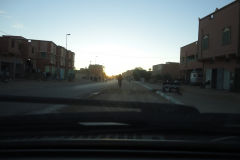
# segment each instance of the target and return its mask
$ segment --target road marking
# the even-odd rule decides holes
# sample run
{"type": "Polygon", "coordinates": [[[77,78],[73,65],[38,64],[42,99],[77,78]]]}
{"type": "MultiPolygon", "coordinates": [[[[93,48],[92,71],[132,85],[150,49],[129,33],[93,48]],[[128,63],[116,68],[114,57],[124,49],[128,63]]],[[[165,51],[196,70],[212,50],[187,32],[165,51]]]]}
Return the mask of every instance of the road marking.
{"type": "Polygon", "coordinates": [[[183,103],[177,100],[172,97],[167,95],[160,91],[156,91],[156,95],[157,94],[163,97],[171,102],[175,104],[178,104],[183,105],[183,103]]]}
{"type": "MultiPolygon", "coordinates": [[[[162,92],[158,90],[157,92],[156,90],[156,94],[160,95],[161,96],[171,102],[175,104],[178,104],[183,105],[183,103],[170,96],[169,96],[162,92]]],[[[154,89],[140,82],[136,82],[135,80],[135,83],[140,85],[146,88],[147,89],[152,90],[154,89]]]]}

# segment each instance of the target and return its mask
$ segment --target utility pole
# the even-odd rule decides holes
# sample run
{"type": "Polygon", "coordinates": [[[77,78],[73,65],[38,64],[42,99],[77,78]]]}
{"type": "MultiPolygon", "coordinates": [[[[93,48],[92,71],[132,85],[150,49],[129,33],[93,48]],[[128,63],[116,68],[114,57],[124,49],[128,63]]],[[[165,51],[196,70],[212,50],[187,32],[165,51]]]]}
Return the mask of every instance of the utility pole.
{"type": "Polygon", "coordinates": [[[96,56],[95,59],[95,66],[96,64],[96,60],[98,56],[96,56]]]}
{"type": "Polygon", "coordinates": [[[72,35],[70,34],[66,34],[66,51],[67,49],[67,36],[72,35]]]}

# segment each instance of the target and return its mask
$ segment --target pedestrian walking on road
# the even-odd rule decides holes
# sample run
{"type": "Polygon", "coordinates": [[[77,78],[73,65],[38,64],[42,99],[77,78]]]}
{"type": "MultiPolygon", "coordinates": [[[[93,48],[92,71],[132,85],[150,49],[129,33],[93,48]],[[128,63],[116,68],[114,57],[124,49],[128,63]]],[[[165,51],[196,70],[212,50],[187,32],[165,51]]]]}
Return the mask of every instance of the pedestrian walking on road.
{"type": "Polygon", "coordinates": [[[118,76],[118,85],[120,89],[122,85],[122,80],[123,78],[121,74],[118,76]]]}

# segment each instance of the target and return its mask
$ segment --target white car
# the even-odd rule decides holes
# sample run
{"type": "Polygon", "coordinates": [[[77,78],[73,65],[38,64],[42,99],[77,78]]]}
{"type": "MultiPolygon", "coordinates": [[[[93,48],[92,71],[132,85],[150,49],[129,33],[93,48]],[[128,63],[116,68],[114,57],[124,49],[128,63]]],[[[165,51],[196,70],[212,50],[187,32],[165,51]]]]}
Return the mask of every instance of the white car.
{"type": "Polygon", "coordinates": [[[202,73],[196,71],[192,71],[190,75],[190,84],[195,85],[200,85],[202,82],[203,78],[202,73]]]}

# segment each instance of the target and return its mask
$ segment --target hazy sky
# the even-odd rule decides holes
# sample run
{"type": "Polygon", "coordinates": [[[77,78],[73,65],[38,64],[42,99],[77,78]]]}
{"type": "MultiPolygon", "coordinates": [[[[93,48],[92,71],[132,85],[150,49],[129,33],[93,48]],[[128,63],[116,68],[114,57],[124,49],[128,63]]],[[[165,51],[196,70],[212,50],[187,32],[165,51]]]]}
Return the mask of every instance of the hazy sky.
{"type": "Polygon", "coordinates": [[[171,61],[175,62],[179,62],[180,47],[197,40],[198,28],[198,17],[202,17],[207,15],[219,8],[233,1],[234,0],[0,0],[0,35],[6,33],[12,35],[19,35],[31,39],[36,39],[49,40],[54,42],[58,45],[65,46],[65,34],[68,33],[72,34],[68,37],[68,49],[75,51],[75,66],[78,70],[81,67],[87,67],[91,61],[92,64],[96,63],[105,65],[105,70],[109,75],[118,73],[137,67],[150,68],[155,64],[163,63],[171,61]]]}

